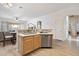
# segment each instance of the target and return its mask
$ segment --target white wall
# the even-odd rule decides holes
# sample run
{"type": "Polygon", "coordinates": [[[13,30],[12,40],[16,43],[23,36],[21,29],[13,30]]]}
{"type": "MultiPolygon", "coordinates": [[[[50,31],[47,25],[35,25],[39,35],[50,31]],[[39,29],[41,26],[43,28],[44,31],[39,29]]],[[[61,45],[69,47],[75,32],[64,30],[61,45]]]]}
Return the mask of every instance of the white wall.
{"type": "Polygon", "coordinates": [[[1,20],[0,22],[0,33],[1,31],[1,20]]]}
{"type": "Polygon", "coordinates": [[[78,33],[79,31],[79,15],[78,17],[77,21],[76,25],[77,23],[77,29],[76,27],[78,33]]]}
{"type": "Polygon", "coordinates": [[[27,21],[28,23],[32,23],[36,25],[37,25],[37,21],[40,21],[38,20],[42,21],[42,28],[45,29],[51,29],[53,27],[53,23],[51,22],[54,21],[50,19],[50,16],[46,15],[44,16],[43,16],[36,18],[28,20],[27,21]],[[49,20],[48,21],[48,19],[49,19],[49,20]],[[52,26],[51,27],[51,25],[52,25],[52,26]]]}
{"type": "Polygon", "coordinates": [[[66,24],[65,20],[66,22],[66,16],[71,15],[79,15],[79,10],[78,6],[72,6],[72,7],[61,10],[53,14],[53,13],[48,15],[52,16],[51,17],[53,21],[54,19],[56,23],[55,22],[56,27],[54,28],[56,28],[55,33],[55,37],[58,39],[65,40],[66,38],[66,27],[65,22],[66,24]]]}
{"type": "Polygon", "coordinates": [[[0,31],[7,31],[9,29],[6,27],[9,25],[5,22],[10,20],[11,19],[7,18],[0,17],[0,31]]]}
{"type": "Polygon", "coordinates": [[[58,11],[53,13],[49,13],[48,15],[41,16],[34,19],[26,20],[29,21],[28,23],[32,22],[31,23],[37,24],[35,23],[39,20],[43,21],[42,22],[42,28],[46,28],[53,29],[54,38],[56,39],[65,40],[66,38],[66,26],[65,28],[66,24],[65,26],[66,16],[71,15],[79,15],[79,6],[74,6],[64,9],[58,11]]]}
{"type": "Polygon", "coordinates": [[[74,6],[67,8],[56,12],[54,13],[50,13],[50,14],[39,17],[38,17],[34,19],[33,18],[34,24],[37,20],[41,20],[43,24],[42,28],[49,28],[53,29],[54,38],[57,39],[61,40],[65,40],[66,38],[66,21],[65,23],[66,19],[66,16],[71,15],[79,15],[79,6],[74,6]]]}
{"type": "Polygon", "coordinates": [[[0,31],[8,31],[8,26],[7,22],[3,22],[1,18],[0,21],[0,31]]]}

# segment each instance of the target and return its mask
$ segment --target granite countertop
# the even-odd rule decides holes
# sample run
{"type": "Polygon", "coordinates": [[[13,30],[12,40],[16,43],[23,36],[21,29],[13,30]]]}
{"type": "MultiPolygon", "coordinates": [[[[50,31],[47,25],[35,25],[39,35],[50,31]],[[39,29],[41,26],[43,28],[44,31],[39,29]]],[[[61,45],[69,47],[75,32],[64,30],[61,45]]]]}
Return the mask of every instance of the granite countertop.
{"type": "Polygon", "coordinates": [[[54,34],[52,33],[40,33],[28,34],[18,33],[18,35],[23,37],[27,36],[38,35],[44,34],[47,35],[54,34]]]}

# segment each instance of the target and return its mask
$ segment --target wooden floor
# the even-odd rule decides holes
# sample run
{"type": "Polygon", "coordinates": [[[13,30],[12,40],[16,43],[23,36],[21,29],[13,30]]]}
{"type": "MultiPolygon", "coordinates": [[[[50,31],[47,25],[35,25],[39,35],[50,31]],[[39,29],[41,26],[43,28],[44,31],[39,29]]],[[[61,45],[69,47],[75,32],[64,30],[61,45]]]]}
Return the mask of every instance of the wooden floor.
{"type": "MultiPolygon", "coordinates": [[[[70,47],[70,46],[67,41],[63,41],[55,40],[53,44],[53,48],[41,48],[34,51],[27,55],[28,56],[79,56],[79,49],[75,47],[73,47],[77,45],[74,44],[77,42],[73,42],[72,46],[73,44],[74,46],[70,47]]],[[[2,47],[0,43],[0,55],[3,56],[21,56],[18,52],[15,47],[15,45],[7,45],[6,47],[2,47]]]]}
{"type": "Polygon", "coordinates": [[[54,44],[53,48],[45,48],[39,49],[35,51],[32,53],[28,54],[28,56],[79,56],[79,49],[77,47],[73,47],[77,45],[74,44],[77,42],[73,42],[74,46],[71,47],[69,46],[67,41],[62,42],[64,41],[60,41],[56,40],[54,44]]]}

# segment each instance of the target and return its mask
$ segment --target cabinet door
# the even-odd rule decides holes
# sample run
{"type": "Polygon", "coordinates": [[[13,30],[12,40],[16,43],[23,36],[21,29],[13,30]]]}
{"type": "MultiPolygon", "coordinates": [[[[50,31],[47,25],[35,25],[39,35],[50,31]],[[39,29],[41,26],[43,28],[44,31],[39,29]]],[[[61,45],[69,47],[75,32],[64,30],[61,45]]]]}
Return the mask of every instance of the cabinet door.
{"type": "Polygon", "coordinates": [[[41,47],[41,40],[39,35],[35,35],[37,36],[34,36],[34,49],[36,49],[40,47],[41,47]]]}
{"type": "Polygon", "coordinates": [[[25,39],[24,37],[23,44],[23,54],[26,54],[32,51],[33,49],[33,37],[26,37],[25,39]]]}

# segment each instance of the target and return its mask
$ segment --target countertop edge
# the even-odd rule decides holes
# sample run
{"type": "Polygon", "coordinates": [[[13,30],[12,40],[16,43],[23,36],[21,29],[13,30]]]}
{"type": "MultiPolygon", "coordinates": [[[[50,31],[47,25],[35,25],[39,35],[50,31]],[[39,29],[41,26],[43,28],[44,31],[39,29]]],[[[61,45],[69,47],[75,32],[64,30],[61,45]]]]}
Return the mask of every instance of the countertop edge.
{"type": "Polygon", "coordinates": [[[27,36],[38,35],[44,35],[42,34],[49,35],[54,33],[41,33],[29,34],[25,35],[25,34],[20,33],[17,35],[23,37],[27,36]]]}

